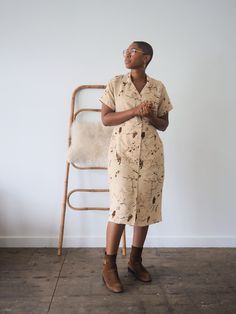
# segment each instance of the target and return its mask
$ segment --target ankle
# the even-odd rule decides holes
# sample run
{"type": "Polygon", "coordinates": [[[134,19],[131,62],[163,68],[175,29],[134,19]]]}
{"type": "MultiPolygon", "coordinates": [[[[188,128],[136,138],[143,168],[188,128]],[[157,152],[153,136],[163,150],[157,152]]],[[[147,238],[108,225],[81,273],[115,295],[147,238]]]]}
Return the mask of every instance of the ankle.
{"type": "Polygon", "coordinates": [[[116,251],[112,250],[114,251],[110,250],[105,250],[105,255],[117,255],[117,251],[116,251]]]}
{"type": "Polygon", "coordinates": [[[140,249],[144,247],[141,245],[136,245],[132,244],[132,247],[139,249],[138,248],[140,249]]]}

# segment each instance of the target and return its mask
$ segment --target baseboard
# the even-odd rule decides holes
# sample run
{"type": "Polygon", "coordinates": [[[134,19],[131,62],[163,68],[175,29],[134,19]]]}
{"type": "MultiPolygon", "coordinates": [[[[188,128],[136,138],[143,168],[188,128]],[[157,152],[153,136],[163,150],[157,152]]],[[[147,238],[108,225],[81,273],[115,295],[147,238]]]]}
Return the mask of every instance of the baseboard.
{"type": "MultiPolygon", "coordinates": [[[[197,237],[162,236],[164,237],[147,237],[145,243],[145,247],[236,247],[236,237],[231,237],[227,236],[217,237],[212,236],[204,237],[195,236],[197,237]]],[[[0,237],[0,247],[43,247],[56,248],[58,245],[58,237],[24,237],[21,236],[17,237],[0,237]]],[[[106,242],[104,237],[77,237],[75,236],[71,237],[67,236],[69,237],[64,237],[63,247],[105,247],[105,242],[106,242]]],[[[132,239],[133,238],[126,236],[126,243],[127,247],[131,247],[132,239]]]]}

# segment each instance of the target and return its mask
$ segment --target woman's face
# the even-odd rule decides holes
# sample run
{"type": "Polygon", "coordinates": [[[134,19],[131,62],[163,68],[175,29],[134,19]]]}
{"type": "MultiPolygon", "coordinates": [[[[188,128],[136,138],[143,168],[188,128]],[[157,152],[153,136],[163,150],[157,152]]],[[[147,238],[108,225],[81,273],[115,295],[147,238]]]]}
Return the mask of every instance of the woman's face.
{"type": "Polygon", "coordinates": [[[143,69],[145,68],[148,61],[147,57],[149,56],[143,54],[142,49],[138,47],[138,45],[134,43],[133,43],[129,45],[129,47],[125,50],[124,57],[124,61],[126,68],[131,69],[137,69],[141,68],[143,69]]]}

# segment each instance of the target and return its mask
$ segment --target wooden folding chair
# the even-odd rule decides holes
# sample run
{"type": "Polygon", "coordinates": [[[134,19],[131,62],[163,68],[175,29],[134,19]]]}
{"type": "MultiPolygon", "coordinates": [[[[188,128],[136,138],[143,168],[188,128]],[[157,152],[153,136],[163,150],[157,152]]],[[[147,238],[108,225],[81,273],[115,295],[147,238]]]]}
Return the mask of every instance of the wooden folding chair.
{"type": "MultiPolygon", "coordinates": [[[[106,167],[100,167],[96,166],[90,167],[84,167],[80,166],[76,163],[66,161],[66,170],[64,184],[64,192],[62,205],[61,212],[61,217],[59,234],[58,251],[59,257],[62,253],[62,249],[64,233],[65,219],[66,212],[67,206],[72,209],[77,211],[94,210],[109,210],[109,208],[97,207],[77,207],[73,206],[70,202],[70,198],[73,193],[80,192],[109,192],[109,189],[95,189],[91,188],[83,189],[81,188],[68,191],[68,186],[70,170],[70,164],[77,170],[84,170],[88,169],[93,170],[106,170],[106,167]]],[[[73,122],[76,118],[78,114],[85,111],[96,112],[101,112],[101,109],[89,108],[84,108],[78,109],[75,113],[75,106],[76,98],[79,92],[84,89],[103,89],[107,86],[103,85],[81,85],[75,89],[72,95],[71,101],[71,105],[69,123],[68,150],[71,143],[71,127],[73,122]]],[[[126,242],[125,227],[122,236],[122,255],[126,256],[126,242]]]]}

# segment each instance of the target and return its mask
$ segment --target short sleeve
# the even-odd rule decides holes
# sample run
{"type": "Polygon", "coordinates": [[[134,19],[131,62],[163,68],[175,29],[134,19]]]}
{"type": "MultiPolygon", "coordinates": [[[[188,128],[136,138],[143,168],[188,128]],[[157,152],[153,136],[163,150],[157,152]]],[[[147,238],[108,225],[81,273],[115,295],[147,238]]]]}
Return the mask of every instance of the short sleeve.
{"type": "Polygon", "coordinates": [[[166,113],[172,110],[173,108],[171,101],[166,90],[166,88],[163,83],[162,86],[162,88],[160,102],[158,108],[158,116],[162,116],[166,113]]]}
{"type": "Polygon", "coordinates": [[[99,99],[99,101],[100,101],[109,107],[113,110],[115,111],[115,102],[114,91],[114,87],[113,80],[112,80],[107,83],[109,84],[107,84],[103,94],[99,99]]]}

